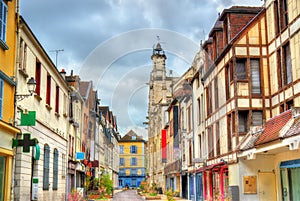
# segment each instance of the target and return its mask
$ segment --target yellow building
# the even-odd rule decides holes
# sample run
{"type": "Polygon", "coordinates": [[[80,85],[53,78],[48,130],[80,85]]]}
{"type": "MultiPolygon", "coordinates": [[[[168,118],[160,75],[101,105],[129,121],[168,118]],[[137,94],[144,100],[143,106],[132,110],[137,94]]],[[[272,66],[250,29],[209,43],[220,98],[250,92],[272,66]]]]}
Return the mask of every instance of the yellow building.
{"type": "Polygon", "coordinates": [[[145,158],[145,147],[146,143],[141,136],[138,136],[134,131],[130,130],[119,142],[120,150],[120,154],[119,177],[119,186],[120,188],[129,187],[139,187],[141,181],[145,180],[145,171],[146,167],[145,158]]]}
{"type": "Polygon", "coordinates": [[[16,42],[16,15],[15,13],[17,1],[15,0],[8,1],[0,0],[1,17],[0,24],[1,28],[0,39],[0,139],[1,137],[0,144],[0,201],[6,201],[11,200],[11,185],[12,177],[13,157],[14,153],[12,149],[12,139],[16,134],[21,132],[14,125],[14,117],[15,113],[14,106],[14,96],[16,83],[13,78],[15,73],[14,68],[15,64],[16,42]]]}

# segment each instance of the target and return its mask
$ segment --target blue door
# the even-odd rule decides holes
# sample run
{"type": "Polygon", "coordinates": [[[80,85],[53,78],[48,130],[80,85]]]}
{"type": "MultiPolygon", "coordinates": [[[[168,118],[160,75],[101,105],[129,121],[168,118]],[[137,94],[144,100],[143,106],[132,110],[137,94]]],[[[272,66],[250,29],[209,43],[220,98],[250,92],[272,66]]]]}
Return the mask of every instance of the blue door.
{"type": "Polygon", "coordinates": [[[190,200],[194,200],[194,176],[193,175],[189,175],[189,198],[190,200]]]}
{"type": "Polygon", "coordinates": [[[196,201],[203,201],[203,186],[202,177],[202,173],[197,173],[196,176],[196,201]]]}

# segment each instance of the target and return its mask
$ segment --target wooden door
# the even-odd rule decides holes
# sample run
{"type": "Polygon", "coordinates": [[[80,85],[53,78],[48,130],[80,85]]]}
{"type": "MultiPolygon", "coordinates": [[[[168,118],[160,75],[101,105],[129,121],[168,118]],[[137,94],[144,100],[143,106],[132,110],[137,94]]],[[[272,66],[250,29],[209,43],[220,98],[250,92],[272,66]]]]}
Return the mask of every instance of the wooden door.
{"type": "Polygon", "coordinates": [[[273,172],[259,172],[258,176],[258,180],[259,194],[260,201],[275,201],[277,200],[276,187],[275,173],[273,172]]]}

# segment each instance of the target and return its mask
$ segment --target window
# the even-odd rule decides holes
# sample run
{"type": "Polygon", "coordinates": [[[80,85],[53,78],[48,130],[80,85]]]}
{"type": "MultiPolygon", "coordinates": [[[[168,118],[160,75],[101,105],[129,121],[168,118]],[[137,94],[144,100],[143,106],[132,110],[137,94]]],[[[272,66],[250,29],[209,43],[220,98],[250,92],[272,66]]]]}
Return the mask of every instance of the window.
{"type": "Polygon", "coordinates": [[[197,107],[198,115],[198,125],[200,125],[201,121],[201,107],[200,100],[198,97],[197,101],[197,105],[198,109],[197,107]]]}
{"type": "Polygon", "coordinates": [[[219,107],[219,103],[218,90],[218,78],[217,76],[214,80],[214,91],[215,105],[215,110],[219,107]]]}
{"type": "Polygon", "coordinates": [[[57,149],[54,149],[53,158],[54,158],[53,161],[53,186],[52,184],[53,190],[57,190],[58,188],[58,162],[59,154],[57,149]]]}
{"type": "Polygon", "coordinates": [[[43,178],[43,190],[49,190],[49,175],[50,159],[50,147],[47,145],[45,145],[44,148],[44,157],[43,178]]]}
{"type": "Polygon", "coordinates": [[[46,94],[46,105],[47,103],[50,107],[51,99],[51,77],[48,73],[47,78],[47,87],[46,91],[47,89],[46,94]]]}
{"type": "Polygon", "coordinates": [[[124,166],[125,165],[125,161],[124,158],[120,158],[120,166],[124,166]]]}
{"type": "Polygon", "coordinates": [[[6,31],[7,15],[7,6],[3,0],[1,0],[0,3],[1,10],[0,17],[0,40],[5,43],[6,43],[6,31]]]}
{"type": "Polygon", "coordinates": [[[283,45],[283,50],[284,56],[283,58],[284,62],[283,62],[285,66],[285,84],[288,84],[292,82],[292,69],[291,60],[290,47],[288,42],[284,47],[283,45]]]}
{"type": "Polygon", "coordinates": [[[66,170],[66,155],[64,154],[62,154],[62,166],[61,164],[62,169],[61,167],[62,172],[62,176],[65,176],[66,170]]]}
{"type": "Polygon", "coordinates": [[[132,179],[132,185],[130,186],[135,187],[136,187],[137,183],[137,180],[136,179],[132,179]]]}
{"type": "Polygon", "coordinates": [[[232,131],[233,133],[232,128],[232,124],[231,119],[232,119],[231,115],[228,115],[227,118],[227,144],[228,152],[232,151],[232,131]]]}
{"type": "Polygon", "coordinates": [[[37,59],[36,62],[36,70],[35,74],[36,86],[36,91],[35,91],[38,96],[40,96],[41,92],[40,93],[41,85],[41,64],[37,59]]]}
{"type": "Polygon", "coordinates": [[[280,0],[280,24],[281,30],[285,29],[287,27],[288,23],[288,11],[287,0],[280,0]]]}
{"type": "Polygon", "coordinates": [[[226,75],[226,100],[230,99],[230,84],[233,78],[232,70],[232,66],[230,62],[226,67],[225,71],[226,75]]]}
{"type": "Polygon", "coordinates": [[[119,176],[126,176],[126,172],[125,169],[119,169],[119,176]]]}
{"type": "Polygon", "coordinates": [[[246,79],[246,59],[237,59],[236,62],[236,75],[238,80],[242,80],[246,79]]]}
{"type": "Polygon", "coordinates": [[[212,158],[214,155],[214,146],[213,131],[212,126],[211,126],[209,127],[208,128],[208,154],[209,158],[212,158]]]}
{"type": "Polygon", "coordinates": [[[279,10],[278,1],[274,1],[274,16],[275,24],[274,22],[275,28],[275,34],[277,35],[279,32],[280,25],[279,21],[280,23],[279,16],[279,10]]]}
{"type": "Polygon", "coordinates": [[[0,79],[0,121],[2,119],[3,105],[3,100],[4,96],[3,98],[4,92],[4,83],[3,79],[0,79]]]}
{"type": "Polygon", "coordinates": [[[137,146],[134,145],[130,147],[130,153],[132,153],[136,154],[137,152],[137,146]]]}
{"type": "Polygon", "coordinates": [[[220,154],[220,133],[219,126],[219,122],[217,122],[216,125],[216,136],[215,134],[216,140],[215,138],[216,144],[216,153],[218,157],[220,154]]]}
{"type": "Polygon", "coordinates": [[[120,154],[124,154],[124,146],[122,145],[119,146],[120,150],[120,154]]]}
{"type": "Polygon", "coordinates": [[[187,109],[187,122],[188,126],[187,124],[188,128],[188,132],[190,132],[192,129],[192,122],[193,124],[192,120],[192,116],[191,107],[190,105],[187,109]]]}
{"type": "Polygon", "coordinates": [[[25,71],[26,69],[27,53],[27,46],[23,39],[21,37],[19,47],[19,68],[25,71]]]}
{"type": "Polygon", "coordinates": [[[278,80],[279,88],[281,88],[286,85],[291,83],[292,81],[292,71],[291,60],[290,47],[288,42],[287,44],[282,47],[282,49],[278,49],[277,52],[277,57],[278,75],[278,80]]]}
{"type": "Polygon", "coordinates": [[[136,140],[136,136],[134,136],[136,135],[132,136],[132,140],[136,140]]]}
{"type": "Polygon", "coordinates": [[[238,112],[239,120],[239,132],[247,132],[248,130],[248,111],[240,111],[238,112]]]}
{"type": "Polygon", "coordinates": [[[210,82],[207,86],[206,90],[207,104],[207,115],[209,116],[212,112],[212,87],[210,82]]]}
{"type": "Polygon", "coordinates": [[[260,63],[258,59],[250,59],[250,63],[251,77],[251,90],[252,94],[261,94],[261,90],[260,73],[260,63]]]}
{"type": "Polygon", "coordinates": [[[0,201],[3,201],[4,200],[5,184],[5,175],[6,169],[5,171],[6,164],[6,160],[4,159],[7,159],[3,156],[0,156],[0,201]]]}
{"type": "Polygon", "coordinates": [[[252,126],[261,126],[262,124],[263,116],[261,115],[263,115],[262,111],[252,111],[252,126]]]}
{"type": "Polygon", "coordinates": [[[130,159],[130,165],[132,166],[136,166],[137,164],[137,158],[133,157],[130,159]]]}
{"type": "Polygon", "coordinates": [[[60,92],[59,86],[56,86],[56,93],[55,108],[55,112],[58,113],[59,113],[59,94],[60,96],[59,90],[60,92]]]}
{"type": "Polygon", "coordinates": [[[289,200],[293,201],[300,200],[300,196],[299,192],[300,186],[299,182],[300,172],[300,160],[298,159],[296,160],[284,161],[280,163],[280,170],[282,194],[283,198],[282,200],[289,200]]]}
{"type": "Polygon", "coordinates": [[[132,177],[133,176],[137,176],[137,169],[131,169],[130,173],[132,177]]]}

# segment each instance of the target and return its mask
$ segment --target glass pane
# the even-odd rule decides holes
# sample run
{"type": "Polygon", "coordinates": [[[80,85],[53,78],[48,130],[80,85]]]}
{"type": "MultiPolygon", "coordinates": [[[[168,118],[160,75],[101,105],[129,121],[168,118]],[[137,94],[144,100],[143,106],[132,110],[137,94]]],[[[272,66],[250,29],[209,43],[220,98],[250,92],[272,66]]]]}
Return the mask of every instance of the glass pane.
{"type": "Polygon", "coordinates": [[[300,168],[292,168],[291,171],[291,184],[292,196],[293,200],[300,200],[300,185],[299,181],[300,175],[300,168]]]}
{"type": "Polygon", "coordinates": [[[0,201],[3,201],[4,199],[4,193],[5,177],[5,157],[1,156],[0,157],[0,201]]]}

